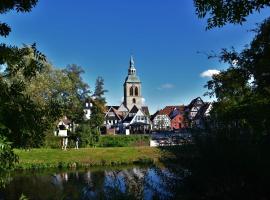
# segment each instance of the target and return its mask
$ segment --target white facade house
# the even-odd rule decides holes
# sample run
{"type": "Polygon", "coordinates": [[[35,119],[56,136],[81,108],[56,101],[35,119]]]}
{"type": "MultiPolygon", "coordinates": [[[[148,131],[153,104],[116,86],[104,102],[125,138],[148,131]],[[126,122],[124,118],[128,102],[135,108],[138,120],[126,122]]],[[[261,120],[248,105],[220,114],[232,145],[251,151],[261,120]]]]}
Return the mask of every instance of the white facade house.
{"type": "Polygon", "coordinates": [[[147,115],[140,109],[135,106],[134,106],[128,114],[124,119],[122,122],[124,128],[132,130],[131,132],[134,132],[138,131],[143,132],[150,131],[152,127],[152,124],[150,119],[148,115],[147,115]]]}
{"type": "Polygon", "coordinates": [[[57,130],[55,130],[54,135],[56,136],[63,137],[67,137],[68,135],[68,131],[72,131],[71,121],[66,118],[68,117],[64,116],[58,123],[57,126],[57,130]]]}
{"type": "Polygon", "coordinates": [[[105,117],[104,125],[108,126],[106,127],[108,128],[121,122],[121,118],[118,114],[118,112],[114,107],[110,107],[108,111],[106,112],[105,117]]]}
{"type": "Polygon", "coordinates": [[[188,107],[189,111],[188,109],[189,116],[188,114],[190,120],[194,119],[198,112],[201,108],[203,105],[204,107],[204,103],[200,97],[196,97],[198,98],[193,99],[189,105],[188,107]]]}
{"type": "Polygon", "coordinates": [[[130,123],[131,124],[138,123],[151,124],[151,122],[148,116],[145,114],[140,110],[138,110],[138,111],[134,116],[130,123]]]}
{"type": "Polygon", "coordinates": [[[89,120],[91,116],[91,112],[92,104],[90,100],[88,100],[85,102],[84,113],[84,118],[85,120],[89,120]]]}
{"type": "Polygon", "coordinates": [[[153,120],[153,128],[156,129],[162,130],[169,129],[171,124],[171,120],[169,116],[166,114],[159,114],[155,116],[153,120]]]}
{"type": "Polygon", "coordinates": [[[207,118],[210,116],[210,112],[212,108],[212,104],[210,103],[204,103],[204,104],[197,113],[195,117],[193,118],[193,122],[192,126],[197,128],[204,129],[206,126],[207,122],[207,118]]]}

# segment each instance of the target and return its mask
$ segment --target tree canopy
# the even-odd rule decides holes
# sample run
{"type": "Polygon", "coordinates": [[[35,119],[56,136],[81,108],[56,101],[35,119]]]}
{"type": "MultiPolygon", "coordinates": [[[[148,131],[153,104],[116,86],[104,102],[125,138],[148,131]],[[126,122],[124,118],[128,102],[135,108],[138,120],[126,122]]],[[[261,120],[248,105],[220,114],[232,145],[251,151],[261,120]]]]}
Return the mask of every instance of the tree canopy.
{"type": "MultiPolygon", "coordinates": [[[[35,7],[38,1],[39,0],[1,0],[0,5],[0,14],[3,14],[8,12],[12,10],[16,10],[18,12],[29,12],[31,11],[33,7],[35,7]]],[[[4,37],[8,36],[11,31],[11,27],[7,24],[3,22],[0,21],[0,36],[4,36],[4,37]]]]}
{"type": "Polygon", "coordinates": [[[107,91],[108,93],[108,91],[104,89],[104,80],[103,78],[99,76],[96,80],[94,95],[94,98],[98,100],[103,102],[105,105],[106,101],[104,95],[107,91]]]}
{"type": "Polygon", "coordinates": [[[252,42],[242,52],[238,53],[233,49],[231,50],[223,49],[219,56],[220,60],[229,64],[229,68],[216,75],[208,82],[206,86],[209,90],[208,95],[214,96],[218,99],[214,104],[212,112],[212,127],[219,129],[225,129],[227,134],[231,133],[236,134],[241,134],[243,133],[250,134],[254,140],[260,139],[265,135],[269,135],[270,113],[270,33],[270,17],[260,25],[256,31],[256,35],[252,42]]]}
{"type": "Polygon", "coordinates": [[[196,14],[197,14],[199,18],[203,18],[208,17],[207,22],[208,24],[207,29],[210,29],[216,27],[221,27],[228,23],[237,24],[241,24],[246,21],[246,17],[251,14],[255,12],[259,12],[264,8],[270,6],[270,1],[268,0],[240,0],[242,1],[236,0],[214,0],[216,1],[210,0],[194,0],[194,2],[196,10],[196,14]]]}

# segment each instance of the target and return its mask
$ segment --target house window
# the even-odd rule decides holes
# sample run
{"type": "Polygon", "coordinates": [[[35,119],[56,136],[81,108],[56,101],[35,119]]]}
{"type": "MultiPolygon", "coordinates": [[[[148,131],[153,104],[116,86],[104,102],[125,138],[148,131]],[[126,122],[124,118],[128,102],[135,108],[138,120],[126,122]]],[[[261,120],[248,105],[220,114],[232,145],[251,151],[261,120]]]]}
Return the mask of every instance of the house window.
{"type": "Polygon", "coordinates": [[[135,96],[138,96],[139,91],[138,93],[138,87],[135,87],[135,96]]]}

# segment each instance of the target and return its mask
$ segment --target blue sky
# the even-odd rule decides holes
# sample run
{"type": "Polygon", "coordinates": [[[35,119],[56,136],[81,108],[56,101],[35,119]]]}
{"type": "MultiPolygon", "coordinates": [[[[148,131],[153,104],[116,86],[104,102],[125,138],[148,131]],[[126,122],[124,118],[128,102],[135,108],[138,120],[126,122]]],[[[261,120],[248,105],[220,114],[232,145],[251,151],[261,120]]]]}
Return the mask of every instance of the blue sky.
{"type": "Polygon", "coordinates": [[[227,67],[216,60],[208,60],[206,56],[197,52],[208,52],[213,51],[218,52],[222,48],[228,48],[232,46],[239,50],[251,41],[254,33],[247,31],[255,27],[255,23],[260,22],[269,15],[269,9],[264,10],[259,14],[251,15],[243,26],[228,25],[222,28],[205,31],[206,21],[197,18],[192,0],[113,0],[41,0],[31,13],[20,14],[13,12],[1,16],[1,20],[11,25],[13,31],[8,38],[0,38],[0,42],[19,45],[36,42],[38,47],[56,67],[64,67],[68,64],[76,63],[85,69],[84,79],[93,89],[96,77],[101,75],[105,80],[105,86],[109,91],[106,96],[109,105],[119,105],[123,96],[123,82],[127,73],[130,54],[134,54],[137,73],[143,83],[143,95],[152,112],[166,105],[186,104],[196,97],[202,96],[207,89],[203,87],[209,78],[204,78],[199,75],[209,69],[221,70],[227,67]]]}

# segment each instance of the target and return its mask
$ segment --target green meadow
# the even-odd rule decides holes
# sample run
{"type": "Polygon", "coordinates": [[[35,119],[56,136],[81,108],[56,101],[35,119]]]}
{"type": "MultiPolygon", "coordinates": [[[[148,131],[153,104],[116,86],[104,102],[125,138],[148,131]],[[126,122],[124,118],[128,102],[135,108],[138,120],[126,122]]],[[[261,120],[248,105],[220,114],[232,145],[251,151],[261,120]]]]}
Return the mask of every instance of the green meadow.
{"type": "Polygon", "coordinates": [[[116,147],[112,148],[82,148],[77,150],[73,149],[69,149],[66,151],[59,149],[36,149],[26,150],[16,149],[15,152],[19,157],[19,161],[16,165],[16,169],[26,169],[59,168],[76,168],[80,167],[101,166],[109,166],[131,164],[146,164],[155,163],[159,161],[165,154],[161,149],[148,147],[116,147]]]}

